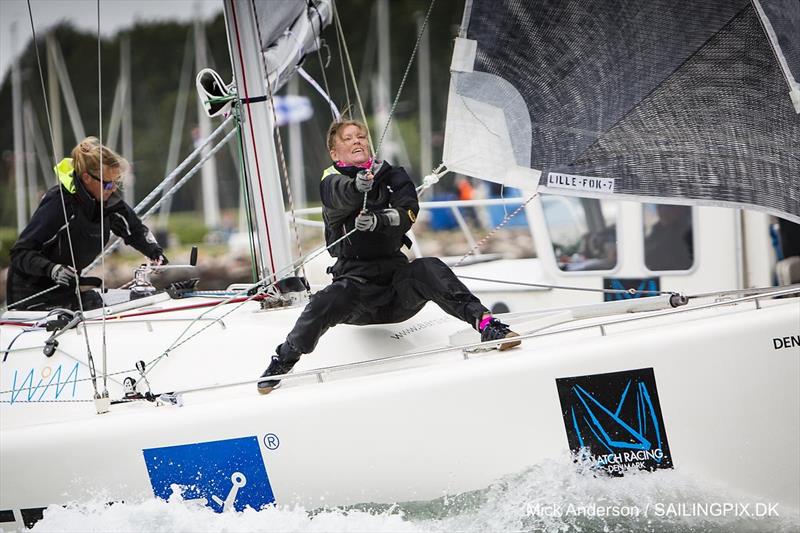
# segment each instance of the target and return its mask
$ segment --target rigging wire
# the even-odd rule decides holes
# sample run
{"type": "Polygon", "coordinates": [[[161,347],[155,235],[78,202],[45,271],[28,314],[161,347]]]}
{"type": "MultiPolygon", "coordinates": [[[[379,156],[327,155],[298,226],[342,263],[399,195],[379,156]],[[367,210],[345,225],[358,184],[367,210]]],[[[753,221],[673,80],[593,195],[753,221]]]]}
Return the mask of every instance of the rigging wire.
{"type": "Polygon", "coordinates": [[[610,294],[647,295],[664,295],[677,294],[672,291],[639,290],[634,288],[626,289],[602,289],[582,287],[554,285],[550,284],[542,284],[487,278],[461,275],[457,275],[458,278],[502,284],[526,287],[531,287],[551,289],[556,289],[603,293],[610,294]]]}
{"type": "MultiPolygon", "coordinates": [[[[338,30],[335,31],[338,51],[339,53],[339,61],[341,69],[343,84],[345,93],[346,109],[348,113],[350,113],[351,105],[347,76],[345,68],[345,62],[343,52],[343,48],[342,39],[340,39],[338,30]]],[[[332,0],[332,7],[335,12],[336,10],[336,0],[332,0]]],[[[357,90],[357,85],[354,89],[357,90]]]]}
{"type": "Polygon", "coordinates": [[[409,60],[407,64],[406,69],[402,78],[393,103],[391,108],[383,131],[378,143],[375,153],[376,158],[381,147],[389,127],[398,103],[412,65],[421,42],[422,37],[427,27],[433,7],[434,7],[436,0],[431,0],[426,15],[419,32],[409,60]]]}
{"type": "MultiPolygon", "coordinates": [[[[310,0],[309,0],[308,5],[315,10],[317,15],[320,29],[320,31],[317,36],[317,55],[319,62],[325,88],[325,94],[330,95],[331,93],[327,78],[326,71],[328,65],[330,61],[330,49],[325,43],[325,47],[329,50],[327,62],[323,61],[322,54],[323,40],[321,36],[321,32],[323,25],[323,20],[321,14],[315,4],[310,0]]],[[[333,117],[335,121],[340,118],[338,115],[338,110],[336,110],[333,117]]],[[[335,103],[328,101],[332,109],[336,109],[335,103]]],[[[311,83],[310,76],[304,75],[302,76],[311,83]]],[[[303,71],[302,67],[298,67],[298,71],[303,71]]],[[[335,10],[334,1],[331,2],[335,10]]],[[[347,101],[349,102],[349,97],[347,101]]]]}
{"type": "MultiPolygon", "coordinates": [[[[53,164],[56,165],[58,160],[58,156],[55,152],[55,142],[51,116],[49,108],[46,89],[43,76],[43,69],[38,48],[36,33],[33,17],[31,4],[31,0],[27,0],[27,4],[39,77],[43,95],[44,105],[53,156],[53,164]]],[[[70,228],[69,226],[70,220],[67,213],[63,189],[59,179],[57,183],[62,210],[64,216],[65,226],[72,266],[75,271],[75,293],[77,300],[79,311],[83,317],[84,312],[83,303],[80,294],[79,273],[77,269],[70,228]]],[[[98,395],[97,387],[95,366],[88,337],[87,335],[85,341],[90,370],[90,373],[96,396],[98,395]]],[[[78,178],[73,172],[73,179],[77,180],[78,178]]]]}
{"type": "MultiPolygon", "coordinates": [[[[341,39],[342,45],[342,49],[344,52],[350,76],[354,89],[356,100],[362,119],[366,122],[366,115],[353,69],[351,60],[346,42],[337,7],[335,1],[333,4],[334,25],[339,39],[341,39]]],[[[376,154],[369,129],[367,128],[368,139],[371,152],[375,156],[376,154]]]]}
{"type": "Polygon", "coordinates": [[[106,268],[105,263],[105,256],[102,252],[104,245],[104,227],[105,193],[103,152],[102,103],[102,75],[100,21],[100,0],[97,0],[97,44],[98,100],[98,130],[100,146],[100,181],[97,185],[100,191],[100,241],[101,263],[101,295],[102,322],[101,333],[103,390],[102,394],[103,398],[108,398],[107,379],[107,344],[106,315],[105,311],[106,307],[104,295],[106,294],[105,285],[106,268]]]}
{"type": "MultiPolygon", "coordinates": [[[[374,162],[378,160],[381,147],[391,122],[413,62],[420,45],[422,37],[426,28],[433,8],[436,0],[431,0],[424,20],[417,37],[416,41],[399,86],[385,125],[377,146],[374,145],[369,128],[367,128],[367,137],[374,162]]],[[[340,18],[334,1],[333,6],[333,11],[337,33],[340,37],[342,45],[346,58],[357,101],[362,118],[366,121],[366,116],[358,88],[340,18]]],[[[369,192],[365,190],[362,205],[362,214],[367,212],[366,206],[369,192]]]]}

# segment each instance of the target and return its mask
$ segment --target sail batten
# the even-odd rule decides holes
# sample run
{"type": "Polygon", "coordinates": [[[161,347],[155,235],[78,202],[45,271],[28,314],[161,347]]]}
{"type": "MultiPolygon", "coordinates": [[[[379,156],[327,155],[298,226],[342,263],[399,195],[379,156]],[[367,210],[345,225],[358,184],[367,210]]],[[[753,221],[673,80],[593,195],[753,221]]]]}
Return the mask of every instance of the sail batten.
{"type": "Polygon", "coordinates": [[[471,1],[453,60],[444,156],[447,167],[483,179],[550,192],[663,202],[747,206],[800,222],[800,121],[786,84],[800,34],[791,32],[794,6],[782,0],[762,0],[763,13],[750,1],[671,2],[664,0],[645,2],[614,0],[591,4],[575,0],[531,2],[521,0],[471,1]],[[761,17],[770,14],[778,20],[774,32],[783,54],[777,54],[761,17]]]}

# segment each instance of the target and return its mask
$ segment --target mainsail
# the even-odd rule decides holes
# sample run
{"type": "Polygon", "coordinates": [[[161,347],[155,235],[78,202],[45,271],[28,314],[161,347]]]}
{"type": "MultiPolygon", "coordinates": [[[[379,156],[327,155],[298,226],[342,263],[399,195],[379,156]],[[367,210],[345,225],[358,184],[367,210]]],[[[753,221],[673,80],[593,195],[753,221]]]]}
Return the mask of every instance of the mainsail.
{"type": "Polygon", "coordinates": [[[468,2],[453,59],[443,162],[451,170],[493,181],[544,192],[660,202],[739,206],[762,210],[800,223],[800,3],[795,0],[710,0],[705,2],[661,0],[611,0],[590,3],[580,0],[475,0],[468,2]]]}
{"type": "Polygon", "coordinates": [[[272,88],[275,92],[289,80],[308,53],[316,51],[320,44],[319,35],[322,30],[332,19],[332,9],[331,0],[314,0],[306,2],[288,2],[284,0],[262,0],[253,3],[259,37],[266,67],[272,88]]]}

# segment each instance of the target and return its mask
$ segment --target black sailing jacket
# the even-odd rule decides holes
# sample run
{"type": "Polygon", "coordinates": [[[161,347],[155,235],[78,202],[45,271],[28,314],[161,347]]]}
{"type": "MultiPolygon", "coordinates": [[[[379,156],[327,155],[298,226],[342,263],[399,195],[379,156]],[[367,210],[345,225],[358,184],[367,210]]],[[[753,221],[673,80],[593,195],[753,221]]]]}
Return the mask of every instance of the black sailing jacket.
{"type": "MultiPolygon", "coordinates": [[[[419,210],[419,205],[415,187],[409,176],[402,167],[393,167],[384,161],[374,176],[375,182],[367,198],[367,210],[373,212],[391,208],[398,210],[400,222],[398,226],[380,226],[371,232],[357,231],[330,249],[331,256],[338,258],[364,260],[395,257],[408,239],[405,235],[415,221],[419,210]]],[[[356,167],[340,167],[333,165],[324,171],[320,186],[326,242],[328,246],[354,228],[354,222],[362,207],[363,193],[356,191],[354,178],[360,169],[356,167]]]]}
{"type": "Polygon", "coordinates": [[[76,268],[79,272],[93,261],[108,241],[112,231],[130,245],[152,260],[164,253],[150,231],[115,190],[103,206],[103,231],[102,243],[100,236],[100,204],[84,187],[81,180],[75,178],[70,159],[64,159],[56,168],[60,184],[47,191],[29,222],[10,251],[11,261],[7,284],[10,303],[44,290],[54,285],[49,275],[55,264],[73,265],[59,188],[63,193],[76,268]]]}

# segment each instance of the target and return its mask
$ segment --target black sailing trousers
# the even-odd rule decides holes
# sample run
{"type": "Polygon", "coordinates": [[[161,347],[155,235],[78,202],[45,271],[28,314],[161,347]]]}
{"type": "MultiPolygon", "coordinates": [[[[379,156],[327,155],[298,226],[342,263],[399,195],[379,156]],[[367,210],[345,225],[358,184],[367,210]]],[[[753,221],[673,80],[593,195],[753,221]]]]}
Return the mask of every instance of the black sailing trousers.
{"type": "Polygon", "coordinates": [[[477,322],[488,310],[455,275],[450,268],[437,258],[422,258],[409,262],[401,253],[394,258],[375,260],[339,260],[333,268],[334,280],[332,284],[311,296],[310,300],[287,337],[287,342],[278,348],[280,359],[287,361],[295,361],[304,353],[312,352],[321,336],[330,328],[341,323],[359,325],[403,322],[420,311],[428,301],[433,301],[449,314],[462,320],[475,327],[477,322]]]}

